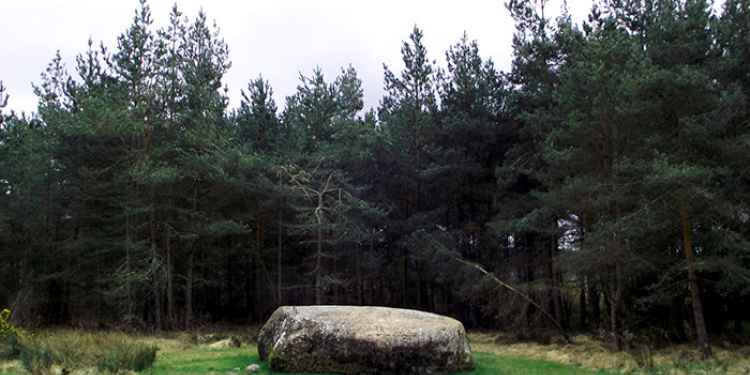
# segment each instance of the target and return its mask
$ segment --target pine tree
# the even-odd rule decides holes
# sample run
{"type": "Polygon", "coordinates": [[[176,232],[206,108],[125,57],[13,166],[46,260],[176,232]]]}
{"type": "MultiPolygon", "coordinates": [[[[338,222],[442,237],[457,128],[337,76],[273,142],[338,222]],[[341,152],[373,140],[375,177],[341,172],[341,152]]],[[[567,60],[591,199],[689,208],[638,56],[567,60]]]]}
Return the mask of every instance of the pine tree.
{"type": "Polygon", "coordinates": [[[277,115],[278,109],[273,98],[273,91],[268,82],[260,77],[248,83],[247,92],[242,91],[242,100],[236,116],[237,130],[240,143],[245,144],[252,145],[251,150],[258,152],[267,152],[271,151],[276,143],[280,142],[280,123],[277,115]]]}
{"type": "Polygon", "coordinates": [[[625,326],[627,282],[644,269],[642,262],[648,254],[633,254],[633,244],[642,241],[642,234],[633,232],[632,227],[644,226],[645,215],[634,200],[639,194],[635,187],[640,170],[629,162],[642,152],[638,139],[640,122],[638,114],[644,107],[633,84],[647,69],[638,41],[618,26],[613,19],[592,17],[586,27],[585,42],[571,52],[568,64],[561,69],[559,91],[559,110],[563,115],[563,123],[549,132],[543,146],[543,160],[549,167],[543,178],[547,189],[539,195],[545,207],[573,224],[576,229],[576,240],[577,253],[568,268],[579,275],[608,274],[612,277],[599,277],[609,304],[609,329],[618,348],[622,347],[621,336],[625,326]],[[606,248],[606,257],[600,250],[606,248]]]}
{"type": "Polygon", "coordinates": [[[312,152],[319,151],[320,147],[332,141],[332,136],[335,131],[335,117],[338,111],[336,99],[336,90],[334,85],[327,83],[321,69],[317,66],[310,77],[300,74],[300,83],[295,94],[287,98],[286,108],[283,114],[283,120],[286,131],[287,142],[293,142],[292,148],[297,151],[312,152]]]}
{"type": "MultiPolygon", "coordinates": [[[[490,224],[497,235],[509,239],[502,244],[509,263],[514,265],[508,270],[514,278],[506,280],[515,284],[528,286],[543,283],[543,291],[529,293],[546,310],[551,311],[556,321],[564,321],[560,290],[562,277],[558,261],[560,239],[563,231],[559,224],[568,218],[563,213],[545,205],[539,194],[549,189],[544,178],[549,166],[545,161],[543,152],[544,142],[549,133],[560,126],[562,119],[558,109],[560,97],[557,92],[560,81],[560,72],[568,62],[570,53],[576,46],[577,33],[566,10],[556,21],[546,15],[547,1],[532,2],[522,1],[512,1],[506,6],[517,24],[513,40],[514,53],[512,67],[508,75],[509,84],[514,88],[508,97],[507,106],[511,119],[507,135],[510,139],[511,146],[506,151],[496,173],[498,183],[497,204],[502,208],[490,224]]],[[[518,312],[525,317],[517,321],[526,331],[531,325],[532,320],[541,316],[533,305],[523,300],[518,312]]]]}
{"type": "Polygon", "coordinates": [[[714,142],[723,135],[707,118],[716,111],[720,93],[713,84],[707,70],[712,57],[711,12],[708,2],[699,0],[673,1],[666,0],[656,2],[653,12],[648,18],[654,21],[648,28],[645,40],[647,53],[654,64],[654,70],[645,76],[641,95],[651,101],[651,114],[662,120],[653,122],[649,131],[649,147],[657,146],[650,167],[651,171],[645,179],[654,190],[668,192],[664,198],[665,208],[673,210],[674,223],[680,227],[681,247],[686,262],[688,285],[697,343],[705,359],[711,356],[698,276],[696,269],[696,253],[693,239],[703,206],[716,204],[716,196],[707,192],[712,190],[711,186],[724,172],[720,164],[713,164],[709,155],[711,146],[705,142],[714,142]]]}
{"type": "Polygon", "coordinates": [[[435,146],[439,151],[438,161],[433,163],[433,171],[441,173],[432,175],[433,183],[448,191],[445,226],[449,228],[459,228],[467,230],[467,236],[479,236],[478,232],[470,229],[479,227],[494,215],[492,200],[496,186],[494,169],[502,160],[503,155],[509,145],[504,138],[508,127],[507,110],[508,88],[504,78],[496,71],[492,60],[484,61],[480,55],[477,41],[470,41],[465,33],[462,38],[446,52],[447,70],[441,73],[440,95],[441,103],[439,136],[435,140],[435,146]]]}
{"type": "Polygon", "coordinates": [[[185,322],[189,327],[195,315],[194,306],[194,288],[196,264],[196,257],[206,253],[204,247],[215,239],[247,232],[241,222],[220,216],[224,199],[216,202],[215,208],[205,203],[216,198],[210,195],[230,188],[225,169],[232,166],[235,151],[228,143],[230,130],[224,115],[228,101],[222,79],[231,65],[228,59],[228,48],[215,25],[209,26],[206,14],[201,11],[191,23],[180,21],[180,13],[175,9],[172,13],[172,23],[162,35],[170,35],[166,42],[177,46],[176,50],[166,55],[175,63],[176,69],[174,75],[167,75],[167,85],[161,95],[174,103],[172,119],[166,119],[171,137],[164,140],[160,160],[169,162],[154,165],[152,173],[166,177],[159,182],[169,189],[163,209],[165,213],[163,233],[163,245],[165,257],[168,317],[173,320],[176,312],[174,291],[178,288],[174,284],[177,259],[187,257],[184,274],[185,285],[185,322]],[[185,244],[185,254],[179,253],[181,244],[185,244]]]}
{"type": "Polygon", "coordinates": [[[400,224],[388,227],[386,237],[395,242],[402,241],[398,246],[400,252],[394,265],[399,275],[400,283],[401,306],[409,306],[409,271],[411,259],[405,236],[418,229],[433,229],[432,220],[437,213],[432,210],[434,202],[427,199],[429,193],[423,174],[430,166],[430,146],[436,135],[435,118],[437,111],[434,62],[429,61],[426,48],[422,40],[424,32],[415,26],[410,35],[408,41],[403,42],[401,52],[404,69],[398,75],[384,65],[385,89],[386,93],[381,102],[378,111],[378,117],[386,142],[380,152],[383,157],[379,162],[388,169],[382,169],[383,176],[389,176],[382,180],[382,186],[391,206],[390,219],[400,224]]]}

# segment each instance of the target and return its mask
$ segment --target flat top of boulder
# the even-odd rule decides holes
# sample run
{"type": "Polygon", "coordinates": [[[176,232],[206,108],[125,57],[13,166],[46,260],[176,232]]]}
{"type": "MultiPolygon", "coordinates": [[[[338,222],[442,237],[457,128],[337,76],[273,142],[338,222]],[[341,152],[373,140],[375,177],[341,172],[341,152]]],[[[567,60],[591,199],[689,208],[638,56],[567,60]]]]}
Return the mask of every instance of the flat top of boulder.
{"type": "Polygon", "coordinates": [[[331,325],[331,329],[348,331],[360,338],[375,337],[383,338],[388,336],[409,337],[419,338],[423,333],[446,330],[452,331],[457,330],[463,331],[463,325],[455,319],[431,313],[413,310],[383,307],[359,306],[284,306],[279,308],[278,313],[299,320],[310,320],[325,325],[331,325]]]}

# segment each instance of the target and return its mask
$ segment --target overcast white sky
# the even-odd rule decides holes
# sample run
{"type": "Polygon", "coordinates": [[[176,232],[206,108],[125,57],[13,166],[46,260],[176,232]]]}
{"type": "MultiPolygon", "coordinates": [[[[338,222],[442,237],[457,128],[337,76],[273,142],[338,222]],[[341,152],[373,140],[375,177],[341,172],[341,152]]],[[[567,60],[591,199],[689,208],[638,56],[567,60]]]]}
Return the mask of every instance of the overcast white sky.
{"type": "MultiPolygon", "coordinates": [[[[353,63],[364,83],[366,107],[377,106],[382,94],[383,78],[382,64],[386,63],[394,70],[401,70],[400,47],[415,23],[425,31],[424,41],[432,58],[442,64],[446,48],[455,43],[465,30],[471,39],[477,39],[483,56],[492,58],[501,69],[506,70],[511,60],[511,42],[514,26],[503,5],[506,0],[355,0],[176,0],[180,9],[192,19],[202,6],[210,19],[215,19],[229,45],[232,67],[224,81],[229,87],[232,107],[238,106],[240,89],[244,88],[249,80],[261,74],[272,83],[279,106],[283,106],[283,97],[292,94],[296,88],[300,71],[307,74],[317,65],[321,66],[328,79],[332,80],[342,66],[353,63]]],[[[0,0],[0,77],[11,95],[9,108],[18,111],[34,111],[37,105],[30,82],[39,82],[39,76],[58,48],[70,71],[76,55],[86,50],[89,37],[114,49],[116,37],[127,28],[131,21],[138,0],[0,0]]],[[[163,25],[175,0],[151,0],[152,15],[158,27],[163,25]]],[[[592,0],[567,0],[573,14],[578,20],[587,14],[592,0]]],[[[553,1],[549,8],[559,10],[559,2],[553,1]]]]}

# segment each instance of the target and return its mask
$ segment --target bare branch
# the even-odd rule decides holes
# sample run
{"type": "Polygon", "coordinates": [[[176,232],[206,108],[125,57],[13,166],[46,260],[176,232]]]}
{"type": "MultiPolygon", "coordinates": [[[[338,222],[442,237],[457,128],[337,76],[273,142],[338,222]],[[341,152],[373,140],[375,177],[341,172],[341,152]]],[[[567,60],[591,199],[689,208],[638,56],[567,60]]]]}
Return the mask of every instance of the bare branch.
{"type": "Polygon", "coordinates": [[[6,88],[3,83],[4,82],[0,81],[0,126],[4,123],[4,118],[2,114],[2,110],[7,106],[9,95],[5,93],[6,88]]]}
{"type": "Polygon", "coordinates": [[[485,276],[491,279],[493,282],[519,296],[538,309],[559,331],[567,343],[571,343],[572,341],[561,324],[549,313],[541,306],[530,297],[513,286],[499,279],[495,274],[488,271],[483,267],[476,263],[470,262],[456,256],[452,256],[455,260],[463,264],[471,267],[478,271],[485,276]]]}

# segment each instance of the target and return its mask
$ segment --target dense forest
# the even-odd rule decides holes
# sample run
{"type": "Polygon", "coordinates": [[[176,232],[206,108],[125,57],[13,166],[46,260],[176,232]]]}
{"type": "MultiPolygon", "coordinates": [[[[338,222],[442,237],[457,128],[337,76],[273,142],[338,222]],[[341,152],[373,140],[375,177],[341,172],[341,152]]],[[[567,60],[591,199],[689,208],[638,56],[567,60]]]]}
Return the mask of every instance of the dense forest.
{"type": "MultiPolygon", "coordinates": [[[[545,15],[545,1],[512,0],[505,5],[515,20],[512,67],[505,73],[481,55],[477,43],[464,34],[439,60],[424,47],[422,31],[417,26],[400,47],[404,66],[384,66],[384,96],[376,109],[364,109],[362,84],[353,66],[343,67],[337,77],[325,77],[319,67],[300,75],[298,90],[280,105],[274,101],[271,84],[261,77],[250,78],[238,108],[230,108],[223,78],[230,67],[228,46],[203,12],[190,19],[174,7],[164,27],[155,27],[148,4],[142,0],[130,26],[111,47],[90,43],[68,70],[58,53],[34,87],[39,109],[29,116],[6,111],[0,116],[0,304],[12,308],[14,321],[28,326],[55,325],[149,329],[185,329],[201,323],[261,323],[278,305],[303,304],[381,305],[420,309],[457,317],[469,328],[504,329],[521,337],[536,337],[543,331],[600,333],[620,349],[637,334],[667,341],[694,340],[708,357],[711,337],[748,338],[750,297],[750,0],[726,0],[717,10],[709,0],[600,0],[583,23],[575,23],[565,9],[554,19],[545,15]]],[[[12,88],[0,89],[0,105],[7,106],[12,88]]]]}

